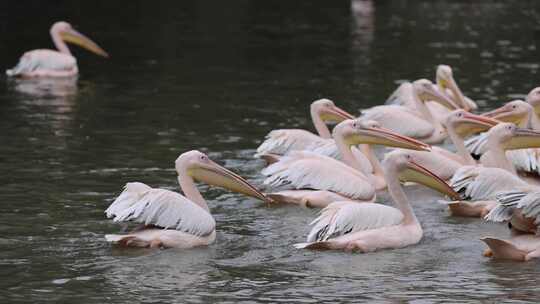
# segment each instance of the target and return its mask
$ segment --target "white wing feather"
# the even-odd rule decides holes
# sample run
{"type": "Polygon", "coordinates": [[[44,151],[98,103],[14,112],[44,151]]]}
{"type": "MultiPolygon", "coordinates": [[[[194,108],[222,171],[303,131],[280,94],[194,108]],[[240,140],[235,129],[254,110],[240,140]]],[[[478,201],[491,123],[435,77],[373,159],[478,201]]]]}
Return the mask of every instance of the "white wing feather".
{"type": "Polygon", "coordinates": [[[362,110],[361,118],[377,121],[382,127],[403,135],[415,138],[420,138],[429,137],[434,131],[433,125],[421,117],[411,109],[404,106],[390,105],[383,105],[364,110],[362,110]]]}
{"type": "Polygon", "coordinates": [[[504,191],[529,189],[531,187],[527,183],[516,176],[505,170],[497,168],[492,168],[472,166],[465,166],[458,169],[450,181],[450,184],[456,192],[460,193],[464,198],[475,200],[489,200],[494,199],[497,194],[504,191]]]}
{"type": "Polygon", "coordinates": [[[311,152],[303,151],[294,151],[283,157],[277,162],[262,170],[262,174],[268,176],[264,182],[264,184],[276,187],[283,185],[291,185],[297,189],[306,189],[329,190],[346,196],[354,199],[363,200],[372,200],[375,196],[375,189],[370,183],[365,175],[341,162],[329,157],[315,154],[311,152]]]}
{"type": "Polygon", "coordinates": [[[466,147],[470,152],[472,154],[480,156],[484,154],[487,150],[487,138],[488,140],[487,132],[484,132],[470,138],[465,141],[465,145],[466,147]]]}
{"type": "Polygon", "coordinates": [[[128,183],[120,196],[113,202],[109,208],[105,211],[108,217],[114,217],[115,222],[133,221],[147,225],[153,225],[161,227],[165,229],[174,229],[198,236],[205,236],[211,233],[215,230],[215,221],[211,215],[205,210],[178,193],[172,191],[161,189],[155,189],[141,183],[128,183]]]}
{"type": "Polygon", "coordinates": [[[325,241],[345,234],[359,231],[380,228],[399,224],[403,219],[403,215],[398,209],[384,205],[372,203],[335,202],[323,209],[320,214],[311,224],[313,226],[307,238],[307,242],[325,241]]]}
{"type": "Polygon", "coordinates": [[[497,222],[508,221],[512,218],[513,212],[516,208],[521,210],[522,215],[529,218],[534,218],[536,224],[540,224],[540,191],[527,192],[515,191],[507,191],[509,192],[500,193],[497,197],[497,201],[498,205],[487,214],[485,220],[497,222]]]}
{"type": "Polygon", "coordinates": [[[308,131],[300,129],[280,129],[271,131],[265,138],[264,142],[258,147],[255,157],[259,157],[260,155],[269,153],[273,154],[284,155],[291,151],[298,150],[304,150],[309,146],[313,144],[317,144],[321,145],[328,141],[333,141],[333,139],[324,139],[308,131]]]}

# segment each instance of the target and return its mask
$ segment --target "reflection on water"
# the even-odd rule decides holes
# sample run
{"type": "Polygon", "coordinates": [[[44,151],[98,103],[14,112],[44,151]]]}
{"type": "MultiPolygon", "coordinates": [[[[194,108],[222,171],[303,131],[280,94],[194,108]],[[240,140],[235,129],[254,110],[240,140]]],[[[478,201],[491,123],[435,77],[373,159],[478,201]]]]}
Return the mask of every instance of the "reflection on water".
{"type": "Polygon", "coordinates": [[[177,190],[173,161],[181,152],[195,148],[208,152],[210,157],[260,185],[262,163],[252,157],[255,147],[270,129],[282,127],[312,128],[307,109],[312,100],[325,96],[349,111],[382,103],[400,81],[434,76],[436,64],[451,64],[464,93],[481,102],[482,111],[527,93],[538,84],[538,8],[527,2],[374,1],[358,0],[347,2],[241,1],[156,3],[132,1],[129,6],[119,3],[83,3],[66,1],[50,6],[11,3],[0,22],[5,48],[0,49],[5,68],[12,66],[26,49],[51,46],[45,31],[56,19],[66,19],[89,33],[115,56],[105,62],[74,48],[81,72],[79,79],[8,81],[0,89],[0,196],[0,302],[69,302],[90,303],[117,302],[314,302],[342,300],[359,301],[491,301],[495,299],[538,302],[536,287],[540,271],[533,262],[521,264],[490,261],[480,256],[484,246],[478,239],[482,235],[506,235],[505,227],[476,220],[447,217],[435,194],[414,186],[407,189],[426,235],[418,246],[369,254],[297,251],[290,245],[303,240],[317,211],[292,207],[276,207],[221,190],[200,186],[217,221],[217,242],[210,247],[187,250],[124,250],[104,244],[103,235],[123,229],[105,218],[103,212],[127,181],[141,181],[155,187],[177,190]],[[121,11],[126,17],[104,13],[121,11]]]}

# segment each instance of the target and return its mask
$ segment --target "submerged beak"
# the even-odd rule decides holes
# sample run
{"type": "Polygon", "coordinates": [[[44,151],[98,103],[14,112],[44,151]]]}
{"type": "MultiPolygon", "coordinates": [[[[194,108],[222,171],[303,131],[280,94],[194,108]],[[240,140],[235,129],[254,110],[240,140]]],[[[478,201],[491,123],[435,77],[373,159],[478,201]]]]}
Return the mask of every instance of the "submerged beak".
{"type": "Polygon", "coordinates": [[[492,127],[498,124],[499,121],[486,116],[476,115],[468,112],[464,112],[462,118],[456,124],[456,132],[461,136],[466,136],[477,133],[489,130],[492,127]]]}
{"type": "Polygon", "coordinates": [[[506,150],[520,149],[531,148],[535,148],[540,147],[540,132],[529,129],[521,128],[517,128],[513,137],[504,145],[506,150]]]}
{"type": "Polygon", "coordinates": [[[401,171],[399,175],[400,180],[404,182],[413,182],[418,183],[433,189],[448,196],[454,200],[460,200],[462,199],[459,194],[452,189],[446,182],[429,170],[415,162],[411,160],[408,164],[407,168],[401,171]]]}
{"type": "Polygon", "coordinates": [[[528,117],[525,115],[521,115],[517,113],[514,112],[512,107],[509,105],[505,105],[503,106],[488,112],[482,114],[482,116],[491,118],[499,120],[503,122],[507,122],[516,124],[520,124],[522,121],[528,117]]]}
{"type": "Polygon", "coordinates": [[[225,188],[229,190],[247,195],[261,200],[267,202],[271,201],[266,196],[255,187],[238,175],[227,169],[210,160],[209,163],[190,170],[190,174],[194,179],[216,186],[225,188]]]}
{"type": "Polygon", "coordinates": [[[333,121],[338,123],[348,119],[354,119],[355,117],[351,114],[336,106],[332,106],[324,111],[322,114],[322,119],[325,121],[333,121]]]}
{"type": "Polygon", "coordinates": [[[60,34],[63,40],[71,43],[76,44],[96,54],[103,57],[109,57],[108,53],[106,52],[94,42],[82,34],[75,30],[71,29],[71,30],[61,32],[60,34]]]}
{"type": "Polygon", "coordinates": [[[405,136],[383,128],[373,127],[363,128],[359,129],[354,133],[349,136],[346,140],[350,145],[363,144],[372,144],[383,145],[383,146],[425,151],[431,151],[431,146],[415,139],[405,136]]]}

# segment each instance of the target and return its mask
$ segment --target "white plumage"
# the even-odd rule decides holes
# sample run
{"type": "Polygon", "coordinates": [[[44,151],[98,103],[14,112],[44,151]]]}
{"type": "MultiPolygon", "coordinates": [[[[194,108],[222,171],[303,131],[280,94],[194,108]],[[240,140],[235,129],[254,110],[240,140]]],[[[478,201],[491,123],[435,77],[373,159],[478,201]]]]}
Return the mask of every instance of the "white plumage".
{"type": "Polygon", "coordinates": [[[505,191],[521,189],[529,189],[530,185],[511,173],[503,169],[472,166],[464,166],[457,171],[450,181],[450,184],[454,190],[466,198],[474,200],[484,200],[495,199],[496,194],[505,191]]]}
{"type": "Polygon", "coordinates": [[[382,127],[403,135],[414,138],[426,138],[432,135],[434,131],[434,127],[431,123],[420,116],[420,114],[416,113],[408,107],[396,105],[385,105],[383,106],[378,106],[368,109],[362,111],[361,118],[377,121],[382,127]]]}
{"type": "Polygon", "coordinates": [[[403,215],[398,209],[384,205],[372,203],[335,202],[323,209],[320,214],[310,225],[313,226],[307,238],[307,242],[325,241],[345,234],[359,231],[380,228],[399,224],[403,219],[403,215]]]}
{"type": "Polygon", "coordinates": [[[537,190],[532,192],[514,191],[509,191],[501,193],[497,196],[497,201],[498,205],[484,218],[489,221],[499,222],[511,220],[513,213],[515,209],[520,209],[523,216],[535,219],[534,224],[540,224],[540,191],[537,190]]]}
{"type": "Polygon", "coordinates": [[[40,49],[27,52],[20,58],[18,64],[13,68],[6,71],[7,76],[30,75],[38,75],[41,71],[48,72],[52,71],[65,72],[76,74],[78,73],[77,60],[71,55],[52,50],[44,49],[40,49]]]}
{"type": "Polygon", "coordinates": [[[310,145],[321,146],[328,142],[333,142],[333,139],[325,139],[305,130],[299,129],[280,129],[271,131],[265,138],[264,142],[258,147],[255,157],[259,157],[264,154],[272,154],[285,155],[291,151],[300,150],[306,150],[310,145]]]}
{"type": "Polygon", "coordinates": [[[128,183],[119,197],[113,202],[109,208],[105,211],[108,217],[114,217],[114,222],[121,222],[132,221],[149,225],[153,225],[167,229],[173,229],[191,234],[197,236],[206,236],[212,233],[215,229],[216,222],[211,215],[205,210],[178,193],[172,191],[161,189],[154,189],[142,183],[128,183]]]}
{"type": "Polygon", "coordinates": [[[375,189],[364,174],[341,162],[329,157],[320,155],[305,151],[294,151],[280,159],[279,161],[269,166],[262,171],[264,175],[268,176],[264,182],[265,184],[273,186],[290,185],[297,189],[307,189],[329,190],[357,200],[368,201],[375,199],[375,189]]]}

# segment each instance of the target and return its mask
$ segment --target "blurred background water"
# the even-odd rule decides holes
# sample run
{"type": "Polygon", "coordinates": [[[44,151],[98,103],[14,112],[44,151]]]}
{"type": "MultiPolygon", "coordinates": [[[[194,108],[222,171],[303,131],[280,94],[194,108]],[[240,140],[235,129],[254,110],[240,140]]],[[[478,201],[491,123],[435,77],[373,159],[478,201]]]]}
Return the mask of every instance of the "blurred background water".
{"type": "Polygon", "coordinates": [[[407,190],[426,233],[422,242],[414,247],[368,254],[298,251],[290,245],[303,240],[317,211],[292,207],[271,207],[236,194],[200,186],[217,221],[218,241],[209,247],[190,250],[121,250],[105,243],[102,236],[122,229],[105,218],[103,211],[128,181],[141,181],[155,187],[177,190],[173,161],[182,151],[198,148],[216,160],[260,185],[262,163],[252,158],[255,148],[267,132],[275,128],[296,127],[312,129],[307,105],[324,96],[354,114],[359,109],[383,103],[400,81],[434,77],[436,64],[450,64],[463,92],[479,102],[483,111],[522,96],[539,84],[540,5],[534,1],[237,1],[86,1],[5,1],[0,4],[0,69],[11,68],[25,50],[53,47],[47,30],[56,20],[66,20],[100,44],[112,55],[107,61],[73,47],[81,73],[77,80],[47,81],[16,81],[0,76],[0,302],[76,302],[80,303],[127,302],[236,302],[259,303],[267,302],[376,301],[458,302],[479,301],[539,302],[540,267],[533,263],[492,262],[480,256],[484,247],[478,237],[489,234],[505,236],[506,228],[472,219],[449,218],[434,193],[414,187],[407,190]]]}

